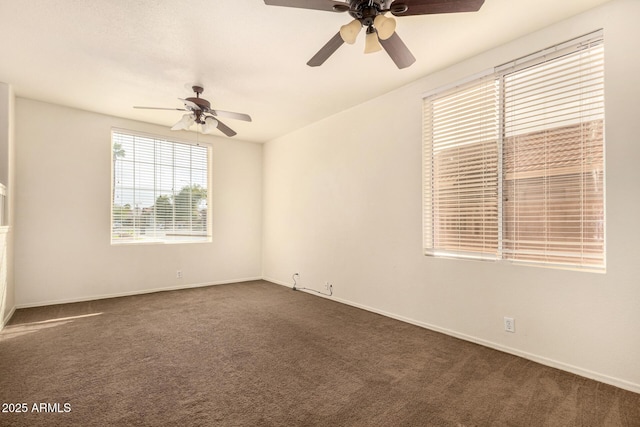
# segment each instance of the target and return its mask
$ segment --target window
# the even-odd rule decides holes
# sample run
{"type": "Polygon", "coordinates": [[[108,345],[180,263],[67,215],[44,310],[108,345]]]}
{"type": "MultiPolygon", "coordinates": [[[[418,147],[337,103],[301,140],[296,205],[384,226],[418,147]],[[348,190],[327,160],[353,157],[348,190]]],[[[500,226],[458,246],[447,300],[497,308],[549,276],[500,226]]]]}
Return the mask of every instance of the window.
{"type": "Polygon", "coordinates": [[[112,134],[112,203],[111,240],[112,244],[133,243],[177,243],[210,241],[208,190],[209,174],[209,147],[173,141],[146,135],[114,130],[112,134]]]}
{"type": "Polygon", "coordinates": [[[425,190],[424,199],[424,248],[427,255],[491,259],[504,259],[532,264],[604,271],[605,265],[604,186],[604,46],[600,31],[497,68],[483,77],[427,97],[424,101],[425,190]]]}

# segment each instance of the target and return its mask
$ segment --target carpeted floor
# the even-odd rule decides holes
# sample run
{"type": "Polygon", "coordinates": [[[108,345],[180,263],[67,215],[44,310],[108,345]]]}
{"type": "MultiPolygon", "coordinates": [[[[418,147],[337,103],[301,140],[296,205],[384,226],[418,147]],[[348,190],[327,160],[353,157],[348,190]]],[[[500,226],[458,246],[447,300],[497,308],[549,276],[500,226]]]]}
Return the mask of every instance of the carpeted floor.
{"type": "Polygon", "coordinates": [[[629,392],[418,327],[267,282],[260,281],[20,310],[0,334],[0,400],[4,410],[27,409],[26,413],[0,413],[0,426],[137,426],[497,426],[640,426],[640,394],[629,392]]]}

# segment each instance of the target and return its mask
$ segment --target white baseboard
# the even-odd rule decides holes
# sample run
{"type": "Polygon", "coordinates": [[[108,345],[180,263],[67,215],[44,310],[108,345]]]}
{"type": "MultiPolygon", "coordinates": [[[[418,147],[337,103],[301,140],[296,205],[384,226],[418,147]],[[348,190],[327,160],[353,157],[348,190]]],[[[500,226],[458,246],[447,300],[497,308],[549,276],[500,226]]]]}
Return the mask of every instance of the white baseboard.
{"type": "Polygon", "coordinates": [[[21,304],[16,305],[15,309],[29,308],[61,304],[65,304],[79,302],[121,297],[145,294],[159,292],[202,287],[227,284],[245,282],[249,281],[262,280],[262,277],[257,277],[241,278],[237,279],[203,283],[179,285],[159,288],[139,290],[107,294],[95,295],[49,301],[42,301],[33,303],[21,304]]]}
{"type": "MultiPolygon", "coordinates": [[[[632,382],[602,374],[552,359],[526,352],[497,343],[461,333],[456,331],[419,321],[364,305],[333,296],[331,297],[309,292],[312,295],[330,299],[344,304],[368,311],[431,330],[507,353],[551,367],[565,371],[636,393],[640,393],[640,385],[632,382]]],[[[267,277],[263,277],[263,280],[291,288],[293,287],[293,283],[287,283],[267,277]]]]}

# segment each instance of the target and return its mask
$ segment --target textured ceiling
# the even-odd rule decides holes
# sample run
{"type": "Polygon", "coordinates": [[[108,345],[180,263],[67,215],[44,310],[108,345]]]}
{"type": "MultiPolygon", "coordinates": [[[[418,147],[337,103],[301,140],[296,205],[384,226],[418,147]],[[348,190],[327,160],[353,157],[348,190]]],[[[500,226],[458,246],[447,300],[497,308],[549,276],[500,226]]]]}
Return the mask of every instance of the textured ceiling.
{"type": "Polygon", "coordinates": [[[17,96],[39,100],[111,115],[170,126],[180,119],[180,111],[134,110],[133,105],[181,108],[179,97],[192,96],[184,84],[199,82],[205,86],[203,97],[209,100],[214,108],[247,113],[254,117],[251,124],[226,118],[225,123],[238,131],[237,139],[260,142],[267,141],[399,87],[437,70],[603,3],[608,0],[487,0],[478,13],[399,17],[397,31],[417,59],[416,64],[399,71],[384,51],[369,55],[363,55],[364,38],[361,33],[355,45],[343,45],[322,67],[310,68],[305,63],[351,18],[346,14],[263,5],[263,0],[29,0],[0,0],[0,81],[11,84],[17,96]]]}

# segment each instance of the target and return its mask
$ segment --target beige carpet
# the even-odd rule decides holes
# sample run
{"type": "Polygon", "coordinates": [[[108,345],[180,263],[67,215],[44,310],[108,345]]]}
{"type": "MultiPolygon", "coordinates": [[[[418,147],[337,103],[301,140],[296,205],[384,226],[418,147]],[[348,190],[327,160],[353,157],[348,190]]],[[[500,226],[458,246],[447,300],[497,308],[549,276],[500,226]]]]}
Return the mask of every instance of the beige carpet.
{"type": "Polygon", "coordinates": [[[526,360],[285,287],[259,281],[31,309],[18,310],[0,336],[0,403],[27,404],[27,413],[0,413],[1,426],[139,426],[458,426],[640,426],[640,395],[547,367],[526,360]],[[60,412],[34,411],[34,406],[60,412]]]}

